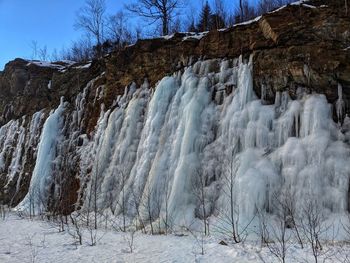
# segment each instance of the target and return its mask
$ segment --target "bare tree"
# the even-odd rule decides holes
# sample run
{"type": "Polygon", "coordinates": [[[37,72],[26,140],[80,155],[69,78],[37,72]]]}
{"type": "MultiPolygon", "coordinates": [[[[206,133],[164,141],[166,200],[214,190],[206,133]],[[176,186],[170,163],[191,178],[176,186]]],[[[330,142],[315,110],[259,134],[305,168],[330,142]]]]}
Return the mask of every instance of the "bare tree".
{"type": "MultiPolygon", "coordinates": [[[[145,232],[145,224],[141,215],[140,206],[141,205],[140,202],[142,191],[141,189],[134,190],[136,189],[132,188],[132,205],[133,205],[136,212],[136,216],[138,221],[139,221],[140,225],[140,230],[141,228],[142,232],[145,232]]],[[[137,229],[137,224],[136,227],[135,225],[136,229],[137,229]]]]}
{"type": "Polygon", "coordinates": [[[133,253],[135,247],[134,246],[135,236],[136,232],[136,228],[133,228],[129,229],[129,232],[124,234],[124,239],[128,246],[130,254],[131,253],[133,253]]]}
{"type": "Polygon", "coordinates": [[[286,215],[286,227],[291,229],[295,235],[296,238],[302,249],[304,248],[303,239],[302,241],[301,232],[299,221],[300,221],[296,211],[296,208],[294,202],[295,198],[295,194],[292,194],[290,190],[286,190],[279,196],[276,194],[274,194],[274,199],[275,203],[274,206],[279,213],[280,214],[286,215]]]}
{"type": "Polygon", "coordinates": [[[169,25],[173,18],[174,13],[176,9],[180,8],[180,0],[136,0],[136,2],[126,5],[126,9],[132,13],[149,20],[151,24],[161,21],[162,27],[162,34],[166,36],[169,32],[169,25]]]}
{"type": "Polygon", "coordinates": [[[219,15],[226,23],[227,18],[227,14],[225,10],[226,8],[224,3],[223,0],[215,0],[214,3],[214,10],[217,15],[219,15]]]}
{"type": "MultiPolygon", "coordinates": [[[[156,201],[153,196],[154,196],[154,190],[148,185],[147,185],[144,190],[145,190],[143,195],[141,199],[142,211],[145,211],[146,213],[145,218],[146,217],[151,230],[151,234],[153,235],[155,233],[154,230],[153,222],[155,218],[153,209],[154,209],[153,205],[156,201]]],[[[140,216],[143,216],[144,218],[143,214],[140,216]]]]}
{"type": "Polygon", "coordinates": [[[47,47],[46,45],[42,47],[40,47],[40,46],[36,40],[32,40],[30,45],[32,52],[31,58],[32,60],[37,59],[44,61],[48,60],[49,58],[47,47]]]}
{"type": "Polygon", "coordinates": [[[183,228],[193,236],[196,242],[196,244],[200,249],[200,254],[203,255],[205,254],[205,247],[204,240],[205,242],[204,236],[205,238],[204,232],[200,231],[199,232],[194,230],[192,225],[196,222],[194,221],[187,226],[183,226],[183,228]]]}
{"type": "Polygon", "coordinates": [[[231,151],[231,156],[227,156],[224,161],[225,169],[222,174],[223,178],[223,185],[222,189],[223,193],[228,199],[229,207],[218,211],[218,219],[221,224],[216,225],[216,230],[220,233],[229,236],[235,243],[239,243],[243,241],[247,235],[246,231],[249,226],[253,220],[254,217],[242,227],[240,229],[240,210],[239,205],[237,202],[235,193],[236,177],[237,170],[239,166],[238,160],[234,158],[234,148],[231,151]]]}
{"type": "Polygon", "coordinates": [[[350,244],[350,215],[348,212],[347,215],[345,219],[341,221],[341,225],[344,231],[344,240],[343,244],[340,244],[340,252],[337,258],[338,258],[338,261],[344,263],[350,263],[350,253],[348,249],[348,245],[350,244]]]}
{"type": "Polygon", "coordinates": [[[75,214],[70,214],[70,219],[73,226],[73,229],[72,229],[68,227],[68,232],[74,239],[74,244],[79,243],[79,245],[82,245],[83,232],[82,231],[79,219],[79,215],[75,214]]]}
{"type": "Polygon", "coordinates": [[[35,263],[37,260],[38,254],[39,252],[37,246],[35,245],[33,239],[34,241],[35,234],[31,235],[26,235],[25,240],[27,241],[26,245],[28,245],[30,250],[30,261],[31,263],[35,263]]]}
{"type": "Polygon", "coordinates": [[[227,15],[227,14],[225,10],[226,9],[224,4],[223,0],[215,0],[214,3],[214,9],[215,13],[213,14],[211,18],[212,28],[218,29],[223,28],[225,27],[228,22],[227,15]]]}
{"type": "Polygon", "coordinates": [[[345,0],[345,11],[346,17],[348,14],[348,2],[349,1],[345,0]]]}
{"type": "Polygon", "coordinates": [[[48,54],[47,47],[46,45],[44,46],[43,47],[39,49],[39,59],[43,61],[47,61],[48,59],[48,54]]]}
{"type": "Polygon", "coordinates": [[[97,199],[98,201],[99,189],[98,187],[99,185],[98,179],[100,174],[99,171],[99,161],[97,158],[96,161],[94,165],[93,166],[93,171],[91,174],[90,182],[89,190],[88,188],[86,199],[87,197],[87,205],[86,209],[87,213],[86,218],[86,227],[90,228],[91,221],[90,223],[91,218],[90,218],[92,211],[93,213],[93,229],[97,230],[98,226],[98,215],[99,213],[97,199]]]}
{"type": "Polygon", "coordinates": [[[324,226],[324,218],[320,209],[319,205],[316,200],[308,199],[305,203],[303,210],[303,216],[301,220],[302,225],[302,229],[305,237],[312,250],[313,258],[314,256],[315,263],[319,262],[319,257],[327,253],[327,251],[323,249],[320,238],[322,234],[326,232],[328,227],[324,226]]]}
{"type": "Polygon", "coordinates": [[[263,14],[268,12],[274,9],[277,5],[276,6],[276,1],[274,0],[260,0],[258,3],[257,9],[258,7],[258,13],[263,14]]]}
{"type": "Polygon", "coordinates": [[[240,22],[243,22],[244,18],[244,2],[246,1],[242,0],[239,0],[239,4],[240,18],[240,22]]]}
{"type": "Polygon", "coordinates": [[[171,33],[181,32],[182,26],[181,20],[179,16],[176,16],[176,18],[171,25],[171,33]]]}
{"type": "Polygon", "coordinates": [[[143,37],[143,35],[142,28],[140,26],[136,26],[135,29],[134,35],[135,34],[134,38],[135,38],[134,40],[135,42],[143,37]]]}
{"type": "Polygon", "coordinates": [[[97,229],[93,227],[90,224],[87,228],[89,233],[90,239],[90,244],[91,246],[95,246],[97,243],[97,229]]]}
{"type": "Polygon", "coordinates": [[[266,212],[262,210],[257,208],[257,214],[259,221],[259,228],[257,233],[260,237],[260,239],[261,247],[265,246],[269,241],[268,239],[268,235],[269,235],[267,231],[268,231],[267,226],[266,228],[267,224],[266,212]]]}
{"type": "Polygon", "coordinates": [[[38,46],[38,42],[36,40],[32,40],[30,44],[30,45],[32,52],[31,58],[32,60],[36,59],[38,55],[38,51],[39,47],[38,46]]]}
{"type": "Polygon", "coordinates": [[[108,215],[104,215],[106,221],[110,221],[112,228],[118,231],[127,232],[128,222],[127,212],[128,206],[128,197],[126,192],[127,182],[127,174],[128,176],[127,167],[128,165],[124,163],[124,164],[118,167],[114,175],[108,179],[107,183],[108,187],[107,193],[106,202],[112,214],[109,220],[107,219],[108,215]],[[123,217],[120,223],[119,216],[123,217]],[[115,194],[118,193],[118,195],[115,194]]]}
{"type": "Polygon", "coordinates": [[[347,217],[345,222],[341,222],[343,228],[346,235],[346,237],[345,237],[347,242],[350,243],[350,215],[348,212],[347,217]]]}
{"type": "Polygon", "coordinates": [[[129,44],[132,42],[132,34],[129,28],[127,17],[123,11],[120,11],[116,13],[116,14],[109,17],[107,25],[108,35],[109,38],[116,43],[117,47],[120,48],[129,44]]]}
{"type": "Polygon", "coordinates": [[[269,225],[267,220],[263,220],[260,222],[262,226],[264,234],[264,238],[265,243],[269,250],[280,262],[285,263],[288,247],[289,249],[289,242],[291,238],[291,233],[287,231],[288,223],[288,211],[283,208],[284,207],[279,207],[279,211],[277,211],[277,216],[273,220],[269,220],[269,225]]]}
{"type": "Polygon", "coordinates": [[[10,208],[6,205],[0,205],[0,218],[2,218],[2,220],[5,220],[7,216],[10,211],[10,208]]]}
{"type": "MultiPolygon", "coordinates": [[[[169,184],[166,182],[169,182],[169,173],[168,171],[166,176],[165,183],[166,181],[164,194],[165,196],[164,205],[165,213],[163,218],[162,219],[164,224],[165,230],[165,235],[167,235],[169,230],[172,226],[172,219],[169,214],[169,203],[170,193],[169,184]]],[[[158,219],[161,220],[161,218],[158,219]]]]}
{"type": "Polygon", "coordinates": [[[197,31],[196,24],[196,11],[197,9],[191,4],[189,4],[187,8],[187,11],[185,16],[183,20],[183,27],[185,31],[190,32],[195,32],[197,31]]]}
{"type": "Polygon", "coordinates": [[[91,38],[88,36],[85,37],[80,39],[72,43],[69,53],[69,55],[68,59],[74,61],[80,62],[84,62],[88,61],[92,59],[94,55],[92,41],[91,43],[91,38]]]}
{"type": "Polygon", "coordinates": [[[126,207],[127,203],[125,190],[127,177],[125,172],[122,170],[121,169],[120,173],[122,181],[121,182],[121,190],[122,198],[120,206],[121,206],[121,210],[123,221],[123,230],[125,233],[126,229],[126,207]]]}
{"type": "Polygon", "coordinates": [[[57,48],[54,48],[50,56],[50,60],[53,61],[59,61],[60,59],[57,48]]]}
{"type": "Polygon", "coordinates": [[[90,34],[95,38],[99,56],[101,55],[100,52],[101,44],[103,40],[103,34],[105,19],[104,15],[106,10],[105,0],[86,0],[85,6],[80,9],[77,15],[75,25],[74,25],[76,29],[83,30],[85,33],[90,34]]]}
{"type": "Polygon", "coordinates": [[[245,0],[239,0],[238,6],[235,7],[234,12],[234,23],[240,23],[251,19],[257,16],[257,13],[255,7],[250,5],[249,1],[245,0]]]}
{"type": "MultiPolygon", "coordinates": [[[[96,172],[92,182],[91,183],[91,188],[93,191],[93,199],[94,223],[94,229],[97,230],[97,223],[98,207],[97,203],[98,189],[98,178],[97,180],[98,174],[98,164],[97,162],[96,168],[96,172]]],[[[90,194],[91,196],[91,191],[90,194]]]]}
{"type": "Polygon", "coordinates": [[[210,213],[209,212],[207,206],[208,198],[205,187],[206,187],[205,175],[202,173],[201,169],[197,168],[195,171],[195,176],[193,177],[192,184],[192,189],[195,196],[199,204],[199,208],[197,212],[197,216],[202,219],[203,225],[203,231],[204,235],[209,235],[209,223],[208,218],[210,213]]]}

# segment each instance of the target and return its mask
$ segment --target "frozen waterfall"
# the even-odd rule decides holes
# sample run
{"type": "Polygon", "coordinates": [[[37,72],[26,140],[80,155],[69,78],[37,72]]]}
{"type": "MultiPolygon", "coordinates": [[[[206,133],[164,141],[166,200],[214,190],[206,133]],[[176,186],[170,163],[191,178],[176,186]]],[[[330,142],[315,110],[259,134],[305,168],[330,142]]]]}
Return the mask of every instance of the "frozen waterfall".
{"type": "MultiPolygon", "coordinates": [[[[17,209],[31,211],[31,213],[37,213],[45,210],[47,205],[50,188],[54,178],[52,169],[53,163],[56,157],[56,148],[58,143],[62,140],[61,135],[63,124],[63,113],[65,109],[65,104],[62,97],[61,102],[58,108],[50,113],[50,115],[46,120],[44,124],[39,143],[36,161],[28,192],[24,199],[17,207],[17,209]]],[[[42,114],[35,114],[33,121],[33,125],[36,125],[42,114]]]]}
{"type": "MultiPolygon", "coordinates": [[[[74,105],[75,109],[70,118],[63,118],[66,106],[63,102],[46,120],[41,134],[35,166],[27,195],[18,208],[40,210],[47,205],[50,188],[55,179],[56,170],[65,165],[70,159],[61,164],[54,163],[64,159],[65,145],[74,148],[81,186],[78,203],[82,204],[81,211],[105,211],[146,222],[170,220],[173,225],[188,225],[197,218],[218,217],[229,211],[232,206],[243,222],[248,222],[262,211],[272,215],[276,213],[277,198],[286,197],[293,199],[296,212],[302,210],[306,200],[315,200],[325,216],[331,213],[344,213],[348,208],[348,201],[350,166],[350,152],[348,143],[349,121],[347,116],[341,129],[332,119],[333,108],[322,94],[305,94],[293,101],[286,92],[276,92],[275,104],[267,105],[263,86],[262,99],[258,98],[253,89],[253,62],[251,57],[248,62],[240,58],[235,60],[211,60],[201,61],[159,81],[153,90],[146,81],[140,88],[133,84],[126,88],[124,95],[116,98],[112,108],[107,110],[102,103],[99,118],[93,134],[80,134],[89,92],[93,85],[93,80],[77,97],[74,105]]],[[[0,145],[9,145],[14,140],[11,130],[21,130],[21,121],[13,121],[0,129],[1,138],[0,145]]],[[[341,87],[339,84],[339,98],[335,105],[338,118],[343,116],[344,104],[341,87]]],[[[94,103],[101,98],[104,89],[102,85],[96,91],[94,103]]],[[[43,113],[37,113],[30,126],[36,126],[43,113]]],[[[20,163],[13,161],[11,171],[15,171],[20,163]]],[[[21,155],[21,146],[14,149],[14,155],[21,155]]],[[[0,169],[4,161],[0,151],[0,169]]],[[[23,135],[18,135],[19,141],[23,145],[23,135]]]]}
{"type": "MultiPolygon", "coordinates": [[[[210,60],[196,63],[186,69],[160,81],[153,92],[147,84],[140,88],[130,87],[119,101],[119,108],[101,114],[95,137],[82,148],[82,169],[92,156],[84,153],[95,147],[96,151],[91,177],[96,187],[87,187],[86,198],[94,192],[99,209],[109,209],[124,214],[125,204],[128,216],[157,219],[164,218],[166,212],[175,224],[187,223],[200,215],[199,208],[198,191],[202,191],[207,213],[217,215],[228,207],[231,199],[227,197],[228,173],[233,181],[233,199],[242,218],[249,221],[260,210],[273,214],[275,199],[287,193],[294,198],[296,208],[301,210],[306,200],[317,200],[325,214],[344,212],[347,208],[347,202],[350,168],[350,148],[344,141],[344,136],[332,119],[332,109],[324,95],[306,94],[299,100],[291,100],[286,92],[276,94],[275,105],[265,105],[253,92],[252,60],[245,62],[241,59],[230,61],[210,60]],[[224,97],[222,105],[216,101],[219,92],[224,97]],[[230,86],[234,90],[229,94],[226,88],[230,86]]],[[[85,201],[84,209],[91,209],[89,202],[85,201]]],[[[342,106],[339,101],[339,115],[342,106]]]]}

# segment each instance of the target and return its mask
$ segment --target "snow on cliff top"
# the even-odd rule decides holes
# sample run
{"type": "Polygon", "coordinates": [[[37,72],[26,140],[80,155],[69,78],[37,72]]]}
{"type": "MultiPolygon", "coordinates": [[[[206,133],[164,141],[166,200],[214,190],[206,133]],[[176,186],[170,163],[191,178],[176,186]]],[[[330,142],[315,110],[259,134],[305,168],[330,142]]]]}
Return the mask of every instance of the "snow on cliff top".
{"type": "Polygon", "coordinates": [[[57,69],[61,69],[65,68],[65,66],[58,64],[53,63],[45,61],[31,60],[29,60],[27,66],[34,64],[34,65],[42,67],[47,67],[57,69]]]}
{"type": "MultiPolygon", "coordinates": [[[[304,7],[311,8],[315,8],[317,7],[310,5],[304,3],[306,3],[310,1],[308,0],[301,0],[288,4],[289,5],[284,5],[275,10],[267,13],[269,14],[274,13],[279,11],[287,7],[287,6],[294,5],[302,5],[304,7]]],[[[262,17],[263,16],[259,16],[255,18],[244,22],[233,25],[233,27],[244,25],[253,24],[251,23],[258,22],[262,17]]],[[[224,29],[220,29],[220,31],[223,31],[227,29],[225,27],[224,29]]]]}
{"type": "Polygon", "coordinates": [[[65,68],[73,65],[77,63],[78,62],[68,60],[64,60],[56,62],[52,62],[35,60],[27,60],[28,63],[27,66],[34,64],[34,65],[42,67],[47,67],[55,69],[57,69],[61,70],[65,68]]]}
{"type": "Polygon", "coordinates": [[[86,69],[90,68],[91,64],[91,61],[82,64],[75,61],[68,60],[64,60],[55,62],[42,61],[36,60],[27,60],[28,63],[27,66],[34,65],[41,67],[46,67],[54,69],[58,69],[61,72],[65,72],[67,68],[71,67],[77,64],[79,64],[76,66],[72,68],[76,69],[86,69]]]}
{"type": "MultiPolygon", "coordinates": [[[[192,32],[179,32],[180,34],[184,34],[187,36],[183,37],[183,41],[190,39],[195,39],[199,40],[209,33],[209,31],[204,31],[206,32],[198,32],[200,33],[192,32]]],[[[306,4],[310,0],[301,0],[299,1],[293,2],[287,5],[284,5],[275,10],[267,13],[269,14],[274,13],[279,11],[291,5],[302,5],[303,7],[310,8],[316,8],[318,7],[312,5],[306,4]]],[[[259,21],[262,17],[263,16],[258,16],[253,19],[239,23],[233,25],[231,28],[244,25],[248,25],[259,21]]],[[[176,34],[170,34],[172,35],[167,35],[160,37],[166,40],[168,40],[172,39],[175,35],[176,34]]],[[[229,28],[221,28],[223,29],[218,29],[218,31],[225,31],[229,29],[229,28]]],[[[325,6],[320,6],[323,7],[325,6]]]]}

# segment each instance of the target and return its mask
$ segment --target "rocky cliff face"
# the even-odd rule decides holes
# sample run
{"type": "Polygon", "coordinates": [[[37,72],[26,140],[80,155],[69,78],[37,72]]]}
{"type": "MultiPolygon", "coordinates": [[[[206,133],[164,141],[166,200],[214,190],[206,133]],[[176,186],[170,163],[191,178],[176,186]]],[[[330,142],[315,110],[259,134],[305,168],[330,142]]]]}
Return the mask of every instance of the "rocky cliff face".
{"type": "Polygon", "coordinates": [[[106,76],[109,84],[113,90],[117,86],[123,87],[133,81],[141,84],[146,76],[153,86],[159,79],[159,75],[163,76],[171,73],[199,59],[224,58],[236,58],[241,54],[254,54],[254,81],[258,94],[261,83],[266,83],[271,91],[271,98],[276,90],[292,90],[294,86],[301,85],[313,90],[325,93],[330,100],[334,101],[337,96],[337,83],[349,85],[349,67],[348,63],[349,53],[349,17],[345,16],[342,1],[314,1],[309,3],[319,8],[311,8],[306,5],[302,6],[292,5],[265,15],[256,21],[224,30],[210,32],[200,39],[193,37],[184,38],[183,34],[176,34],[170,39],[158,39],[142,41],[122,52],[111,54],[107,68],[106,76]]]}
{"type": "MultiPolygon", "coordinates": [[[[253,55],[252,74],[255,94],[268,106],[276,101],[276,94],[286,91],[292,99],[298,99],[302,95],[316,92],[325,95],[329,103],[334,104],[333,115],[334,121],[342,123],[345,115],[349,111],[348,102],[350,95],[350,16],[346,16],[342,7],[343,1],[321,1],[315,0],[302,5],[291,5],[263,16],[253,21],[222,30],[195,35],[179,33],[169,37],[149,40],[140,40],[134,45],[87,65],[73,64],[69,62],[46,63],[17,59],[7,64],[4,71],[0,73],[0,202],[16,206],[26,197],[27,202],[33,196],[40,196],[43,191],[46,197],[41,200],[41,205],[51,210],[66,213],[71,211],[86,201],[84,193],[92,179],[92,174],[101,174],[99,165],[81,164],[85,160],[103,159],[97,140],[100,132],[107,127],[109,115],[118,108],[130,110],[127,105],[136,96],[146,101],[138,100],[137,104],[147,104],[152,96],[151,91],[134,93],[136,88],[140,90],[154,88],[163,77],[186,72],[187,67],[192,66],[198,61],[210,61],[202,71],[198,68],[197,75],[208,75],[223,72],[222,61],[228,61],[225,68],[233,68],[237,63],[236,59],[241,55],[246,59],[253,55]],[[30,193],[31,180],[38,180],[44,189],[30,193]],[[45,149],[42,141],[44,131],[46,135],[54,134],[53,138],[48,140],[45,145],[55,144],[55,148],[45,149]],[[38,157],[43,158],[47,155],[45,170],[40,171],[36,167],[38,157]],[[44,173],[51,174],[51,179],[35,179],[44,173]]],[[[212,100],[219,105],[223,103],[223,99],[239,88],[237,81],[221,81],[212,84],[210,91],[212,100]]],[[[139,117],[138,123],[146,123],[146,105],[139,109],[133,108],[139,117]]],[[[129,144],[126,150],[136,155],[141,154],[129,144]]],[[[133,140],[142,141],[141,131],[133,140]]],[[[208,184],[216,180],[215,176],[208,179],[208,184]]],[[[135,125],[134,130],[141,129],[135,125]]]]}

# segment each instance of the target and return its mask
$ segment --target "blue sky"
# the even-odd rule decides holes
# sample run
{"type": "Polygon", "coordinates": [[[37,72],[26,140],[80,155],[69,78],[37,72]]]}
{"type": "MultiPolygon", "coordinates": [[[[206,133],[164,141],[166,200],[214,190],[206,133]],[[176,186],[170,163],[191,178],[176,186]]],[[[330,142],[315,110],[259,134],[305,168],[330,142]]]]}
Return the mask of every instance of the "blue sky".
{"type": "MultiPolygon", "coordinates": [[[[64,46],[69,47],[70,43],[80,37],[81,32],[75,31],[73,27],[77,10],[84,5],[84,0],[0,0],[0,70],[4,68],[5,63],[17,57],[30,58],[32,53],[31,42],[36,41],[41,46],[47,46],[50,54],[55,47],[59,50],[64,46]]],[[[107,6],[107,13],[111,14],[115,13],[123,7],[123,4],[129,2],[128,0],[106,0],[107,6]]],[[[199,8],[203,0],[188,0],[192,5],[199,8]]],[[[226,0],[229,3],[234,2],[226,0]]]]}
{"type": "MultiPolygon", "coordinates": [[[[79,8],[84,4],[84,0],[0,0],[0,71],[5,63],[17,57],[30,58],[32,52],[31,43],[34,39],[41,46],[47,45],[48,50],[51,51],[55,48],[59,50],[64,46],[68,47],[72,40],[76,40],[80,36],[81,32],[77,32],[73,27],[76,13],[79,8]]],[[[122,6],[121,0],[107,0],[108,12],[112,13],[118,11],[122,6]]]]}

